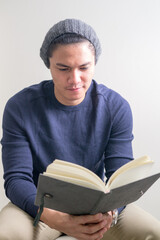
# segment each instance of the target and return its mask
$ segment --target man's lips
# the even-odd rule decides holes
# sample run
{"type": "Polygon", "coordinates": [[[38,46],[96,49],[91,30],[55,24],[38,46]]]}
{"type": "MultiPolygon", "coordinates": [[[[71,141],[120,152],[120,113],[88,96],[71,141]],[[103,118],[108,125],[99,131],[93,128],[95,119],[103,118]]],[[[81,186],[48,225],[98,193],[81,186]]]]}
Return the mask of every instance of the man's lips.
{"type": "Polygon", "coordinates": [[[83,86],[79,86],[77,87],[73,87],[75,88],[71,87],[67,88],[67,90],[72,91],[77,91],[81,89],[82,87],[83,86]]]}

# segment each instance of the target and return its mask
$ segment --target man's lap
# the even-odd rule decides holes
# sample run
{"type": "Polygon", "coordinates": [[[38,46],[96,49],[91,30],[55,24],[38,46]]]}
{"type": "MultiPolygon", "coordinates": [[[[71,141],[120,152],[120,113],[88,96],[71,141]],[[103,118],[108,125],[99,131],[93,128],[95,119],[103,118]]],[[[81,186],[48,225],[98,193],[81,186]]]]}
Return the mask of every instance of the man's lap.
{"type": "MultiPolygon", "coordinates": [[[[33,227],[33,218],[23,211],[16,206],[10,203],[4,207],[0,213],[0,240],[26,240],[30,239],[35,240],[43,240],[47,239],[53,240],[59,238],[59,240],[73,240],[73,238],[66,236],[61,236],[61,233],[53,229],[50,228],[45,224],[40,221],[37,227],[33,227]]],[[[117,225],[112,228],[106,233],[104,235],[103,240],[120,240],[118,239],[125,240],[148,240],[152,239],[156,240],[160,240],[160,222],[143,210],[133,204],[129,204],[123,211],[120,215],[117,225]]]]}
{"type": "Polygon", "coordinates": [[[8,203],[2,210],[0,213],[0,240],[34,240],[55,239],[61,235],[61,233],[55,230],[50,228],[45,224],[41,222],[40,221],[36,228],[33,225],[33,218],[25,212],[13,204],[12,203],[8,203]]]}

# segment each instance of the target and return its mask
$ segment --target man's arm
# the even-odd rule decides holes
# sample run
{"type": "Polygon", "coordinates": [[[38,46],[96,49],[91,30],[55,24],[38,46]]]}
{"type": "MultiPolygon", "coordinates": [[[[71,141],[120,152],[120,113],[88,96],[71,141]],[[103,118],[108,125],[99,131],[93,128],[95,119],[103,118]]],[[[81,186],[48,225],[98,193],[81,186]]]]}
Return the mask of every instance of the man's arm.
{"type": "MultiPolygon", "coordinates": [[[[112,99],[112,100],[114,104],[110,105],[112,106],[112,125],[110,137],[106,148],[105,155],[105,163],[106,175],[108,181],[110,177],[118,168],[119,168],[123,165],[132,160],[133,160],[132,142],[133,138],[132,129],[133,131],[133,122],[131,109],[127,101],[122,98],[119,96],[117,97],[120,97],[115,100],[116,99],[112,99]]],[[[122,207],[118,209],[119,214],[125,208],[123,207],[122,207]]]]}
{"type": "Polygon", "coordinates": [[[5,108],[3,119],[3,137],[1,142],[2,144],[2,158],[4,170],[5,188],[6,194],[9,199],[15,204],[28,213],[34,217],[39,207],[34,206],[34,202],[36,194],[36,187],[33,181],[33,162],[31,148],[24,130],[23,118],[19,107],[16,103],[14,98],[9,100],[5,108]]]}
{"type": "Polygon", "coordinates": [[[132,145],[133,135],[132,130],[133,132],[133,121],[131,109],[127,101],[120,97],[113,102],[113,104],[109,107],[112,107],[111,115],[112,123],[111,127],[111,131],[108,143],[106,147],[105,154],[105,163],[106,175],[108,179],[114,171],[115,171],[120,167],[130,161],[133,160],[133,156],[132,145]]]}

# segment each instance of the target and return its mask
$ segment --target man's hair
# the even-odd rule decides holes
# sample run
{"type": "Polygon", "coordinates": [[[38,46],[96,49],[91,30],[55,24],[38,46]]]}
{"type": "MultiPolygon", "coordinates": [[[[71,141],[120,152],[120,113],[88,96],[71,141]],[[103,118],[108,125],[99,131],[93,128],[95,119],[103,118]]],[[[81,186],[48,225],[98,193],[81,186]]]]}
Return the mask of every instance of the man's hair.
{"type": "Polygon", "coordinates": [[[84,37],[78,34],[72,33],[66,33],[62,35],[53,40],[50,45],[47,52],[47,56],[48,58],[52,57],[52,55],[54,51],[55,50],[56,50],[58,46],[62,45],[66,45],[78,43],[88,42],[88,46],[90,50],[91,50],[95,57],[95,49],[92,43],[89,41],[84,37]]]}

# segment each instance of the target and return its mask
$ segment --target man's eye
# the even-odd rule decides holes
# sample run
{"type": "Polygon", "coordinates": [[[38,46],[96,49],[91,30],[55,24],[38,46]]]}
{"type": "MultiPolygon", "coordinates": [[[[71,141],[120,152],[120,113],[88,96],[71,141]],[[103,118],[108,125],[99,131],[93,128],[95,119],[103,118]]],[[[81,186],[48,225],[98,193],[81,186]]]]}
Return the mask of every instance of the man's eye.
{"type": "Polygon", "coordinates": [[[89,68],[87,67],[81,67],[80,70],[87,70],[89,68]]]}
{"type": "Polygon", "coordinates": [[[67,71],[69,69],[65,68],[59,68],[60,71],[67,71]]]}

